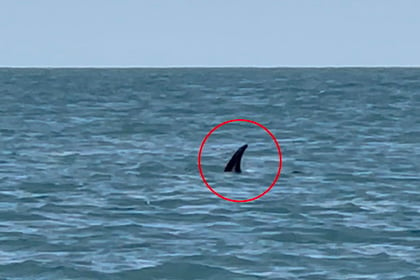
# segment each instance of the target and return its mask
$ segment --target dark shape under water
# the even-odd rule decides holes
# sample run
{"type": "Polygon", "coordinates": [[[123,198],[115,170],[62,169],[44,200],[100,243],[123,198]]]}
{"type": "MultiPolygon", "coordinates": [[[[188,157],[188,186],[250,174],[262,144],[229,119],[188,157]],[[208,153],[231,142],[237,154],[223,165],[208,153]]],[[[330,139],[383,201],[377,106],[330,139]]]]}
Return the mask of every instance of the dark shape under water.
{"type": "Polygon", "coordinates": [[[226,166],[224,170],[226,172],[232,172],[233,168],[235,172],[239,173],[241,172],[241,168],[240,165],[242,156],[244,152],[248,146],[249,145],[245,144],[237,150],[230,160],[226,166]]]}

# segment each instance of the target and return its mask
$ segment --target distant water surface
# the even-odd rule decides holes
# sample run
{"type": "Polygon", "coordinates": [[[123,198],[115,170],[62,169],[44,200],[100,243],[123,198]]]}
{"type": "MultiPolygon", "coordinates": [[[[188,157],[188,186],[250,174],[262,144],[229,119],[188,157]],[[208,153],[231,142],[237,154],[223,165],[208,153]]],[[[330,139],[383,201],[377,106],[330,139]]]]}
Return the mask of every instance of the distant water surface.
{"type": "MultiPolygon", "coordinates": [[[[174,69],[4,69],[0,70],[0,279],[314,279],[420,279],[420,69],[174,69]],[[232,203],[219,198],[209,191],[200,178],[197,166],[198,149],[205,135],[220,122],[238,118],[254,120],[264,125],[278,138],[283,154],[283,167],[279,181],[265,197],[249,203],[232,203]]],[[[260,127],[245,123],[231,123],[219,129],[208,140],[203,151],[203,168],[206,177],[215,189],[227,197],[243,199],[258,195],[272,182],[278,165],[278,158],[273,141],[260,127]],[[243,156],[243,174],[224,173],[223,168],[233,153],[244,144],[250,145],[243,156]]]]}

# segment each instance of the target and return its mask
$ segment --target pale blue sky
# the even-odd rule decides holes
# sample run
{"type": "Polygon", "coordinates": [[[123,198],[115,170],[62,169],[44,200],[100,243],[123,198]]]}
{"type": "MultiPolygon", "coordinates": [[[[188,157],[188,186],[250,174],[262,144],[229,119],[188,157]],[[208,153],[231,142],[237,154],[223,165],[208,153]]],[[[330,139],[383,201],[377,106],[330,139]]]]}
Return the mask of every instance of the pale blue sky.
{"type": "Polygon", "coordinates": [[[305,1],[295,0],[143,0],[0,0],[0,66],[152,66],[156,67],[173,66],[420,66],[420,1],[416,0],[309,0],[305,1]]]}

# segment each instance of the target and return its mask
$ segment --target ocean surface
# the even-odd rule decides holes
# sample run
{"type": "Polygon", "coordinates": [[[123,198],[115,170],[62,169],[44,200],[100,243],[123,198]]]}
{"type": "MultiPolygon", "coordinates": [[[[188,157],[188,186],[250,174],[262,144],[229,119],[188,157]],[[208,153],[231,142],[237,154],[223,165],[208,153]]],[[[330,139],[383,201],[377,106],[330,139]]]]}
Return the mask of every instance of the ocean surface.
{"type": "MultiPolygon", "coordinates": [[[[2,69],[0,73],[0,280],[35,279],[230,279],[395,279],[414,280],[420,278],[420,69],[389,68],[268,69],[238,68],[210,69],[2,69]],[[198,166],[198,152],[204,137],[218,124],[235,119],[251,120],[266,127],[280,144],[282,155],[281,175],[274,187],[263,196],[250,202],[237,203],[221,199],[203,183],[198,166]]],[[[216,193],[233,200],[245,200],[258,196],[272,184],[279,166],[279,155],[274,141],[264,129],[253,123],[237,121],[222,125],[210,135],[203,147],[201,165],[206,181],[216,193]],[[244,144],[250,145],[243,156],[242,174],[223,172],[224,167],[235,151],[244,144]]]]}

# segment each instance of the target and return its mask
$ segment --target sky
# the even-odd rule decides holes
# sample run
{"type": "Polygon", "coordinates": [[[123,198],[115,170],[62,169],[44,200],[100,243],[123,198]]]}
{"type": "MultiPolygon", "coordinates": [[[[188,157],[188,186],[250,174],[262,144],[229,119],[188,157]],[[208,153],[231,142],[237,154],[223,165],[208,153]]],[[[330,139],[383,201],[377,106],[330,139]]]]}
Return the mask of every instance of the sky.
{"type": "Polygon", "coordinates": [[[5,67],[203,67],[247,66],[258,67],[391,66],[420,66],[420,1],[416,0],[35,0],[0,0],[0,66],[5,67]]]}

